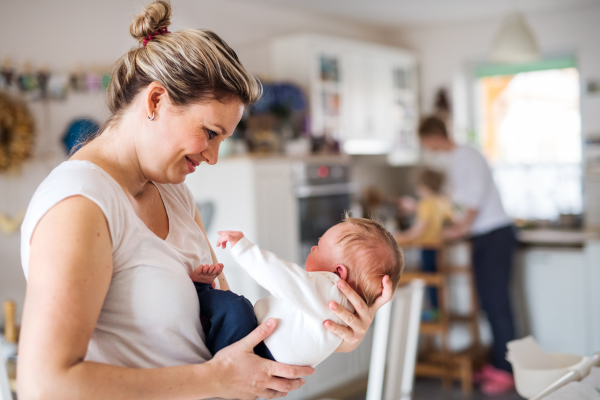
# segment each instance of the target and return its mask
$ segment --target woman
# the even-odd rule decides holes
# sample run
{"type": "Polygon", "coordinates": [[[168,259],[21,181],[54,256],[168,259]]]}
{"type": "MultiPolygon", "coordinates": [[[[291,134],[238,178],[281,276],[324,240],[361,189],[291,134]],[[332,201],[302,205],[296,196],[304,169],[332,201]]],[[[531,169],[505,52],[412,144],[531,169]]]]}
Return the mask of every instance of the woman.
{"type": "Polygon", "coordinates": [[[484,367],[481,388],[487,394],[496,394],[512,389],[514,384],[510,364],[506,359],[506,343],[515,338],[514,328],[509,293],[509,287],[516,243],[514,227],[510,218],[505,212],[488,163],[483,155],[472,146],[456,144],[449,135],[444,121],[437,117],[430,117],[423,120],[419,128],[419,137],[422,146],[430,151],[444,153],[449,156],[448,174],[453,201],[465,210],[463,218],[442,232],[443,239],[450,240],[469,236],[472,246],[472,260],[476,285],[481,305],[489,320],[493,337],[493,344],[491,354],[491,365],[484,367]]]}
{"type": "MultiPolygon", "coordinates": [[[[141,44],[127,53],[114,66],[107,99],[111,115],[100,134],[53,171],[34,194],[22,230],[22,259],[28,282],[21,335],[18,371],[19,399],[122,399],[277,398],[305,383],[301,378],[314,372],[312,368],[285,365],[254,356],[252,349],[277,328],[274,320],[268,321],[242,340],[218,352],[212,360],[204,344],[196,293],[188,275],[200,264],[217,263],[191,194],[182,181],[201,163],[216,164],[220,142],[232,134],[246,106],[260,97],[260,85],[241,65],[234,51],[210,30],[187,30],[171,33],[167,29],[170,22],[170,3],[157,0],[133,21],[129,31],[141,44]]],[[[334,303],[331,307],[350,327],[346,328],[325,320],[324,325],[344,339],[344,351],[350,351],[361,342],[376,310],[391,298],[389,280],[383,279],[383,294],[370,310],[346,284],[339,287],[358,311],[354,315],[334,303]]],[[[222,289],[229,288],[223,275],[218,280],[222,289]]]]}

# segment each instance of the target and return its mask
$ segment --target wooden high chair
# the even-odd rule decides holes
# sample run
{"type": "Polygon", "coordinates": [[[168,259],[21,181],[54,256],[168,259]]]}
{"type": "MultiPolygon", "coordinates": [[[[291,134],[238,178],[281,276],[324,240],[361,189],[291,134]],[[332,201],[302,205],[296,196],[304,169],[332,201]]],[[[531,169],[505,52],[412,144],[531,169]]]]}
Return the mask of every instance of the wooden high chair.
{"type": "Polygon", "coordinates": [[[473,386],[473,369],[483,364],[486,352],[481,345],[480,341],[478,317],[479,313],[478,301],[473,273],[471,265],[448,265],[447,259],[448,249],[447,245],[441,245],[437,246],[399,243],[403,248],[426,249],[436,250],[436,272],[424,272],[417,270],[409,269],[404,272],[401,279],[401,284],[406,284],[415,279],[420,279],[424,281],[426,286],[436,288],[438,293],[439,318],[435,321],[422,321],[420,325],[421,349],[415,371],[416,376],[438,377],[442,379],[443,386],[448,389],[454,380],[460,380],[463,393],[471,393],[473,386]],[[466,314],[457,315],[451,312],[448,299],[449,279],[453,274],[463,274],[467,276],[470,301],[469,310],[466,314]],[[451,351],[449,345],[449,330],[453,323],[467,324],[471,338],[471,345],[467,348],[458,352],[451,351]],[[435,339],[439,340],[436,346],[435,339]]]}

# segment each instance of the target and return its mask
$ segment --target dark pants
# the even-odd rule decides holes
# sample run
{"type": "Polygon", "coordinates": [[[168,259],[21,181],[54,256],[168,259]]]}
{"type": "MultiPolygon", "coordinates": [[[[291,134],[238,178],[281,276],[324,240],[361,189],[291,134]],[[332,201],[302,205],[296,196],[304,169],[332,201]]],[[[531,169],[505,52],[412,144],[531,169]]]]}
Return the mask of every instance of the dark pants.
{"type": "MultiPolygon", "coordinates": [[[[198,283],[194,282],[199,297],[201,322],[206,336],[205,344],[213,356],[221,349],[242,339],[254,330],[258,325],[252,304],[247,299],[232,292],[214,289],[210,284],[198,283]]],[[[263,341],[254,348],[254,353],[266,359],[275,360],[263,341]]]]}
{"type": "MultiPolygon", "coordinates": [[[[421,267],[422,271],[427,272],[436,272],[436,261],[437,251],[432,249],[422,249],[421,252],[421,267]]],[[[438,308],[438,304],[437,289],[433,287],[428,287],[426,290],[432,307],[436,309],[438,308]]]]}
{"type": "Polygon", "coordinates": [[[511,371],[510,363],[505,359],[507,349],[505,344],[515,338],[514,328],[509,293],[509,288],[513,263],[513,258],[516,245],[516,238],[513,226],[507,226],[482,235],[473,236],[471,240],[473,249],[473,267],[477,289],[482,308],[486,313],[491,326],[493,336],[492,355],[492,365],[500,369],[511,371]]]}

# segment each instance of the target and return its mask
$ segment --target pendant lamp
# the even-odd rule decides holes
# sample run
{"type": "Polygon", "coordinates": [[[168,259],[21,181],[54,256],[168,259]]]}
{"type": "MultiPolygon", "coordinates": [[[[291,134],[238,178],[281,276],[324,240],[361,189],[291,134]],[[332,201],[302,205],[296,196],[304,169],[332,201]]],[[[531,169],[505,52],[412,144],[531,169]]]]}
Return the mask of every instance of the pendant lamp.
{"type": "Polygon", "coordinates": [[[540,51],[537,41],[527,23],[522,13],[513,13],[506,17],[500,30],[495,39],[491,53],[491,61],[495,63],[526,63],[535,61],[540,58],[540,51]]]}

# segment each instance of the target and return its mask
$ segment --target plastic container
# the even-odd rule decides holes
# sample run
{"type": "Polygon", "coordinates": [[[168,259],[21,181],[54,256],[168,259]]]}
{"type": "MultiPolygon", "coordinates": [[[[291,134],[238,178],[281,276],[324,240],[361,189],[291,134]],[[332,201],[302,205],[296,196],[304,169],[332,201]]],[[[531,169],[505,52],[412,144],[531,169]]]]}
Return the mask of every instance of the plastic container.
{"type": "Polygon", "coordinates": [[[568,354],[555,353],[547,355],[553,358],[556,363],[561,367],[557,368],[525,368],[514,362],[511,362],[514,376],[516,389],[519,395],[525,398],[530,398],[535,396],[544,390],[565,374],[574,366],[583,360],[583,356],[568,354]]]}

